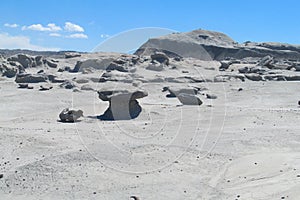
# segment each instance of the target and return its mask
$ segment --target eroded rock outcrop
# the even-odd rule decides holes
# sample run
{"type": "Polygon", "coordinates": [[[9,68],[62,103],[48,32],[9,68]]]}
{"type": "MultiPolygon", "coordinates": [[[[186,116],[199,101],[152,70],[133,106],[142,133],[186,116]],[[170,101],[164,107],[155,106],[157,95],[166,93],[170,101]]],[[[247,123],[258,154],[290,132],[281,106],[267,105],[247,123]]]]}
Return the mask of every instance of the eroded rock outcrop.
{"type": "Polygon", "coordinates": [[[138,90],[132,90],[134,91],[126,90],[106,90],[102,91],[98,91],[99,98],[104,101],[108,101],[109,102],[109,106],[107,110],[102,115],[98,116],[99,119],[104,120],[126,120],[133,119],[137,117],[138,117],[142,110],[142,108],[139,104],[137,100],[138,99],[148,96],[148,94],[146,91],[138,90]]]}
{"type": "MultiPolygon", "coordinates": [[[[191,57],[203,60],[224,60],[227,58],[240,59],[248,57],[264,57],[268,56],[268,59],[264,60],[260,65],[268,65],[268,62],[272,62],[269,58],[275,57],[279,58],[300,59],[300,46],[277,43],[262,43],[248,42],[240,44],[236,42],[228,36],[219,32],[203,30],[200,29],[189,32],[181,33],[175,33],[156,38],[151,38],[138,49],[134,54],[142,56],[154,54],[156,52],[162,52],[171,57],[191,57]]],[[[226,68],[228,66],[223,65],[222,68],[226,68]]]]}

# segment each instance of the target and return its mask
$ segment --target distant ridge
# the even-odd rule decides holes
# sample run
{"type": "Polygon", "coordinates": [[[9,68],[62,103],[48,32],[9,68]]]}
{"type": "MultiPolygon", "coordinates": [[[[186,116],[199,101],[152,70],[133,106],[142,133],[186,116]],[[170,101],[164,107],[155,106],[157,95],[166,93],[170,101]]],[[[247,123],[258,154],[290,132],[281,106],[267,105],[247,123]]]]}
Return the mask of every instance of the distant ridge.
{"type": "MultiPolygon", "coordinates": [[[[77,51],[35,51],[23,49],[11,49],[13,50],[7,49],[0,49],[0,55],[4,56],[5,57],[9,57],[18,54],[24,54],[34,56],[39,55],[47,57],[62,57],[62,59],[65,55],[65,53],[74,53],[77,51]]],[[[77,52],[82,54],[85,52],[77,52]]]]}

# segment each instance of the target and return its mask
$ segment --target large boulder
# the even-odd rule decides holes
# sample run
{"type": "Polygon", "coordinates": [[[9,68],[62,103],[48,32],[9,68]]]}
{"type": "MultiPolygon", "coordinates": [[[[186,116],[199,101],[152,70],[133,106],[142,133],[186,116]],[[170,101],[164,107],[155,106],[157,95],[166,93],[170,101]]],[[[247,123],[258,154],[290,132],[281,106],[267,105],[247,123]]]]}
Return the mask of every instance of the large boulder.
{"type": "Polygon", "coordinates": [[[138,117],[142,110],[142,109],[137,100],[137,99],[142,98],[147,96],[149,94],[145,91],[139,90],[128,91],[130,90],[106,90],[102,91],[98,91],[99,98],[104,101],[108,101],[109,102],[109,106],[107,110],[101,115],[98,118],[102,120],[126,120],[133,119],[137,117],[138,117]]]}

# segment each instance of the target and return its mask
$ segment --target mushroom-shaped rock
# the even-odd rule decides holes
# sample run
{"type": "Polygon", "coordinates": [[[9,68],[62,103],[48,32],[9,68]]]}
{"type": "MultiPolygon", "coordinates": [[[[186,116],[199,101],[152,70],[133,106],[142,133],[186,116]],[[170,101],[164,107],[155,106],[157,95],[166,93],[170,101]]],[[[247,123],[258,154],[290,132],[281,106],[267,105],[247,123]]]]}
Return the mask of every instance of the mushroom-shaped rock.
{"type": "Polygon", "coordinates": [[[101,116],[97,117],[102,120],[126,120],[133,119],[137,117],[138,117],[142,110],[142,109],[137,100],[136,99],[142,98],[148,96],[148,94],[146,91],[136,90],[132,91],[128,90],[108,90],[106,91],[98,91],[99,98],[104,101],[109,101],[109,106],[107,110],[101,116]]]}
{"type": "Polygon", "coordinates": [[[61,122],[76,122],[79,118],[83,116],[83,111],[81,110],[69,110],[69,108],[64,109],[59,115],[59,119],[60,117],[61,122]]]}
{"type": "Polygon", "coordinates": [[[197,96],[189,94],[182,93],[178,95],[177,96],[177,97],[182,104],[185,105],[201,105],[203,103],[197,96]]]}

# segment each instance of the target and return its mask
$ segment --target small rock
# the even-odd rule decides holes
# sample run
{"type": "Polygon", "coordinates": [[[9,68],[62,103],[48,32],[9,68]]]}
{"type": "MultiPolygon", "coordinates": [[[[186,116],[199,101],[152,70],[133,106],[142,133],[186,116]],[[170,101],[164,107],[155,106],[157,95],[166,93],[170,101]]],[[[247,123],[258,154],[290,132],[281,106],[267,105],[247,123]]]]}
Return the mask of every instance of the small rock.
{"type": "Polygon", "coordinates": [[[163,71],[164,70],[164,66],[161,64],[151,64],[146,67],[147,70],[156,71],[163,71]]]}
{"type": "Polygon", "coordinates": [[[268,56],[263,57],[258,64],[258,66],[263,66],[270,67],[270,65],[273,61],[273,58],[272,57],[268,55],[268,56]]]}
{"type": "Polygon", "coordinates": [[[244,67],[239,69],[238,68],[239,73],[244,73],[242,74],[247,73],[250,71],[248,67],[244,67]]]}
{"type": "Polygon", "coordinates": [[[62,88],[69,89],[73,89],[75,86],[76,85],[72,82],[70,81],[66,81],[59,86],[62,88]]]}
{"type": "Polygon", "coordinates": [[[60,117],[61,122],[75,122],[81,117],[83,117],[83,111],[81,110],[69,110],[69,108],[64,109],[59,115],[59,119],[60,117]]]}
{"type": "Polygon", "coordinates": [[[165,53],[161,52],[157,52],[151,55],[152,62],[153,61],[159,61],[157,62],[162,63],[168,65],[169,65],[169,59],[167,55],[165,53]]]}
{"type": "Polygon", "coordinates": [[[217,99],[217,96],[212,94],[206,94],[206,97],[209,99],[217,99]]]}
{"type": "Polygon", "coordinates": [[[232,63],[231,61],[221,61],[220,64],[221,62],[221,66],[219,68],[220,71],[224,71],[227,70],[232,63]]]}
{"type": "Polygon", "coordinates": [[[20,86],[18,88],[24,89],[28,88],[28,84],[24,83],[23,85],[22,83],[18,85],[20,86]]]}
{"type": "Polygon", "coordinates": [[[90,81],[87,79],[81,78],[79,79],[73,79],[76,83],[81,84],[87,83],[90,81]]]}
{"type": "Polygon", "coordinates": [[[245,77],[250,80],[253,81],[259,81],[263,80],[262,76],[261,76],[257,74],[246,74],[245,77]]]}
{"type": "Polygon", "coordinates": [[[5,176],[3,174],[0,174],[0,179],[1,179],[5,176]]]}
{"type": "Polygon", "coordinates": [[[71,52],[67,52],[66,54],[65,52],[65,58],[67,59],[77,57],[81,57],[81,54],[77,53],[73,52],[75,53],[71,52]]]}
{"type": "Polygon", "coordinates": [[[42,91],[46,91],[49,90],[53,88],[53,86],[49,85],[40,85],[40,89],[38,90],[42,91]]]}
{"type": "Polygon", "coordinates": [[[90,91],[94,91],[94,90],[92,86],[88,84],[86,84],[82,86],[81,89],[81,90],[90,91]]]}
{"type": "Polygon", "coordinates": [[[57,64],[53,62],[46,60],[46,64],[50,67],[52,68],[56,68],[57,66],[57,64]]]}

